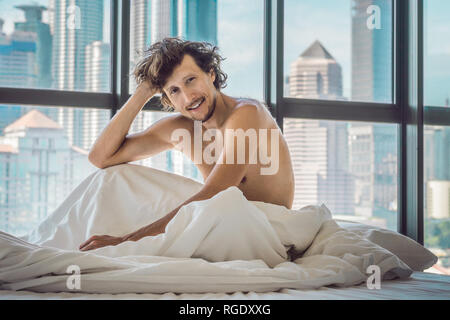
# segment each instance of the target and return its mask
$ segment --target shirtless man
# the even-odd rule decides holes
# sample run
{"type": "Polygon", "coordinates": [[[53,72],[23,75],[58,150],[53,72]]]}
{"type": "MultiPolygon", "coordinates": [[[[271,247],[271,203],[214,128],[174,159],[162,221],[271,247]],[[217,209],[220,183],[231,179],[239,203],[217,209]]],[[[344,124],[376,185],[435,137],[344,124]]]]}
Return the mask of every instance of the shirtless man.
{"type": "MultiPolygon", "coordinates": [[[[183,129],[190,133],[190,144],[194,146],[195,127],[201,125],[202,134],[209,129],[219,130],[224,138],[222,152],[216,155],[217,162],[198,161],[194,162],[203,176],[204,184],[201,190],[162,218],[132,233],[122,237],[105,235],[92,237],[79,246],[82,251],[90,250],[127,241],[136,241],[147,236],[154,236],[165,232],[165,227],[182,206],[194,201],[205,200],[232,186],[237,186],[248,200],[266,202],[284,206],[291,210],[294,193],[294,177],[289,151],[285,140],[278,126],[267,109],[257,101],[230,97],[220,91],[225,85],[226,76],[220,69],[221,57],[216,53],[217,48],[205,43],[185,41],[174,38],[168,38],[152,45],[146,52],[146,56],[137,64],[134,73],[138,86],[135,92],[105,128],[89,152],[89,161],[100,169],[150,157],[167,150],[177,148],[182,141],[173,141],[174,130],[183,129]],[[269,174],[261,174],[262,165],[260,161],[256,163],[250,161],[250,156],[258,154],[260,144],[253,144],[246,140],[243,147],[231,140],[236,138],[226,134],[240,129],[244,131],[264,129],[270,131],[267,135],[267,148],[269,153],[278,152],[276,160],[276,172],[269,174]],[[146,103],[157,93],[162,93],[161,101],[164,106],[173,108],[177,113],[161,119],[142,132],[128,135],[131,124],[146,103]],[[271,150],[272,129],[277,131],[278,150],[271,150]],[[245,162],[236,161],[236,156],[240,153],[245,153],[245,162]],[[226,159],[231,154],[235,159],[226,159]]],[[[203,152],[210,142],[202,139],[201,145],[203,152]]],[[[181,149],[193,160],[193,153],[181,149]]]]}

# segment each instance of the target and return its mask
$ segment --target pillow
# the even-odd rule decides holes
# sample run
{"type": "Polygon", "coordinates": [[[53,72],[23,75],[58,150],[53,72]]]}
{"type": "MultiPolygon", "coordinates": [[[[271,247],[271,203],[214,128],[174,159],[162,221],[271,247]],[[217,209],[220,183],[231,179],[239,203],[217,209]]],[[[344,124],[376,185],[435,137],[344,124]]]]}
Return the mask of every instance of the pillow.
{"type": "Polygon", "coordinates": [[[342,227],[356,233],[362,236],[372,242],[388,250],[397,256],[410,267],[413,271],[422,271],[431,267],[437,262],[438,258],[430,251],[412,239],[394,231],[373,226],[368,225],[345,220],[334,220],[342,227]]]}

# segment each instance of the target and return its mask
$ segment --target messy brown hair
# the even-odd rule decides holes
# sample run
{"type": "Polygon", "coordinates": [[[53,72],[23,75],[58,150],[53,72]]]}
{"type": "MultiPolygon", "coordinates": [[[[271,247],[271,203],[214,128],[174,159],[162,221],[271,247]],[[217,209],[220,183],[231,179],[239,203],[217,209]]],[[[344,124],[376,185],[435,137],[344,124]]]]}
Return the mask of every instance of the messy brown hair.
{"type": "Polygon", "coordinates": [[[209,73],[212,69],[216,75],[214,83],[215,88],[219,90],[226,87],[226,83],[227,75],[220,69],[220,62],[224,60],[218,53],[218,47],[206,42],[200,42],[188,41],[177,38],[166,38],[153,44],[143,52],[143,57],[136,65],[134,71],[135,80],[138,85],[145,81],[149,81],[150,85],[157,89],[161,94],[161,102],[165,110],[173,110],[169,99],[162,89],[176,66],[180,65],[185,54],[192,56],[198,66],[206,73],[209,73]]]}

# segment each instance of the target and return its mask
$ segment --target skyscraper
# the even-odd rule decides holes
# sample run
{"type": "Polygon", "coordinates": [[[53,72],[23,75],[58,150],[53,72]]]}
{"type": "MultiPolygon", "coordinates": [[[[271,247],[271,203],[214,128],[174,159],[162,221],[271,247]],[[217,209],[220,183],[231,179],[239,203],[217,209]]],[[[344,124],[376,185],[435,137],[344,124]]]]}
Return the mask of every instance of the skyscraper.
{"type": "MultiPolygon", "coordinates": [[[[88,90],[88,81],[86,77],[86,51],[91,44],[96,41],[102,41],[103,37],[103,1],[70,0],[49,0],[49,9],[51,13],[49,17],[50,28],[53,32],[52,65],[52,73],[54,81],[54,88],[62,90],[68,90],[83,91],[88,90]]],[[[93,140],[90,138],[86,138],[85,126],[84,122],[86,110],[71,108],[59,108],[54,118],[65,130],[69,139],[70,144],[82,148],[87,140],[93,140]]]]}
{"type": "Polygon", "coordinates": [[[35,87],[38,79],[38,75],[36,61],[36,56],[37,38],[36,33],[32,32],[16,30],[9,36],[1,32],[0,28],[0,86],[11,87],[26,87],[31,88],[35,87]]]}
{"type": "Polygon", "coordinates": [[[49,9],[53,12],[49,17],[53,32],[53,58],[52,71],[56,89],[67,90],[77,90],[82,91],[86,89],[85,71],[86,57],[86,46],[95,41],[103,41],[103,1],[70,0],[49,0],[49,9]]]}
{"type": "Polygon", "coordinates": [[[52,39],[49,25],[42,22],[42,13],[46,8],[46,7],[34,4],[24,5],[15,6],[15,8],[24,10],[26,22],[15,22],[14,25],[15,30],[30,32],[36,33],[36,64],[38,76],[35,86],[38,88],[44,88],[46,89],[51,88],[52,82],[51,71],[52,39]]]}
{"type": "MultiPolygon", "coordinates": [[[[315,120],[291,119],[285,119],[284,132],[289,148],[294,166],[295,186],[295,197],[293,207],[298,208],[307,205],[325,203],[333,213],[349,215],[353,214],[353,186],[351,177],[348,171],[347,131],[345,123],[315,120]]],[[[319,41],[315,41],[311,46],[307,48],[291,66],[289,77],[290,96],[315,99],[342,99],[342,82],[341,67],[332,56],[319,41]]]]}
{"type": "MultiPolygon", "coordinates": [[[[151,34],[150,33],[150,21],[149,17],[151,17],[151,0],[136,0],[131,2],[130,9],[130,71],[137,62],[138,57],[139,58],[141,51],[148,47],[151,42],[150,39],[151,34]]],[[[133,80],[130,84],[130,91],[134,91],[135,86],[133,80]]]]}
{"type": "Polygon", "coordinates": [[[342,100],[342,74],[341,67],[319,41],[315,41],[312,45],[305,50],[291,65],[291,71],[289,77],[289,84],[290,96],[299,98],[324,99],[342,100]]]}
{"type": "Polygon", "coordinates": [[[392,36],[393,32],[392,25],[392,1],[388,0],[352,0],[352,73],[352,100],[374,102],[391,103],[392,99],[392,36]]]}
{"type": "Polygon", "coordinates": [[[151,44],[161,40],[166,37],[174,37],[179,35],[177,31],[177,26],[178,18],[177,20],[178,10],[178,0],[151,0],[151,16],[150,32],[151,36],[150,38],[151,44]]]}
{"type": "MultiPolygon", "coordinates": [[[[32,33],[21,31],[10,36],[3,32],[4,20],[0,18],[0,86],[4,86],[25,87],[23,86],[33,87],[36,83],[37,74],[35,66],[36,48],[36,44],[35,37],[32,33]],[[29,39],[18,36],[20,33],[32,36],[29,39]]],[[[21,116],[24,112],[21,106],[11,105],[0,105],[0,135],[6,126],[21,116]]]]}
{"type": "Polygon", "coordinates": [[[396,136],[396,127],[379,124],[374,125],[352,124],[349,129],[349,147],[350,169],[355,180],[355,211],[356,215],[368,217],[379,215],[386,211],[396,212],[397,208],[397,158],[396,147],[397,141],[394,137],[396,136]]]}
{"type": "MultiPolygon", "coordinates": [[[[350,169],[355,178],[355,214],[367,217],[378,216],[388,219],[388,227],[395,228],[396,224],[397,198],[397,128],[393,125],[352,123],[349,128],[350,160],[350,169]]],[[[392,31],[392,2],[385,0],[352,0],[352,100],[357,101],[392,103],[392,31]]]]}

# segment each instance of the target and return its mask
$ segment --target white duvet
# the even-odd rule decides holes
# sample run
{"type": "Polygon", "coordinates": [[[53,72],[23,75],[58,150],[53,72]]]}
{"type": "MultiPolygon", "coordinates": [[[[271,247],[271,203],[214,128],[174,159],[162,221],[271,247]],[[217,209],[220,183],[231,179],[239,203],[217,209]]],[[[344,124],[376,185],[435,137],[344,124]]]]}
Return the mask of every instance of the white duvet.
{"type": "Polygon", "coordinates": [[[136,230],[162,217],[201,189],[202,184],[175,174],[137,165],[124,164],[97,171],[86,178],[46,220],[30,234],[21,239],[0,231],[0,290],[26,290],[40,292],[139,293],[161,293],[166,292],[189,293],[249,291],[261,292],[274,291],[283,288],[308,289],[331,285],[350,286],[363,282],[372,274],[365,273],[370,265],[379,266],[381,279],[407,278],[413,271],[394,254],[349,230],[339,227],[325,206],[309,206],[293,211],[282,206],[247,200],[238,188],[232,186],[208,200],[193,202],[183,207],[167,226],[165,233],[152,237],[146,237],[136,242],[131,241],[86,252],[78,251],[79,245],[91,236],[104,234],[121,236],[136,230]]]}

